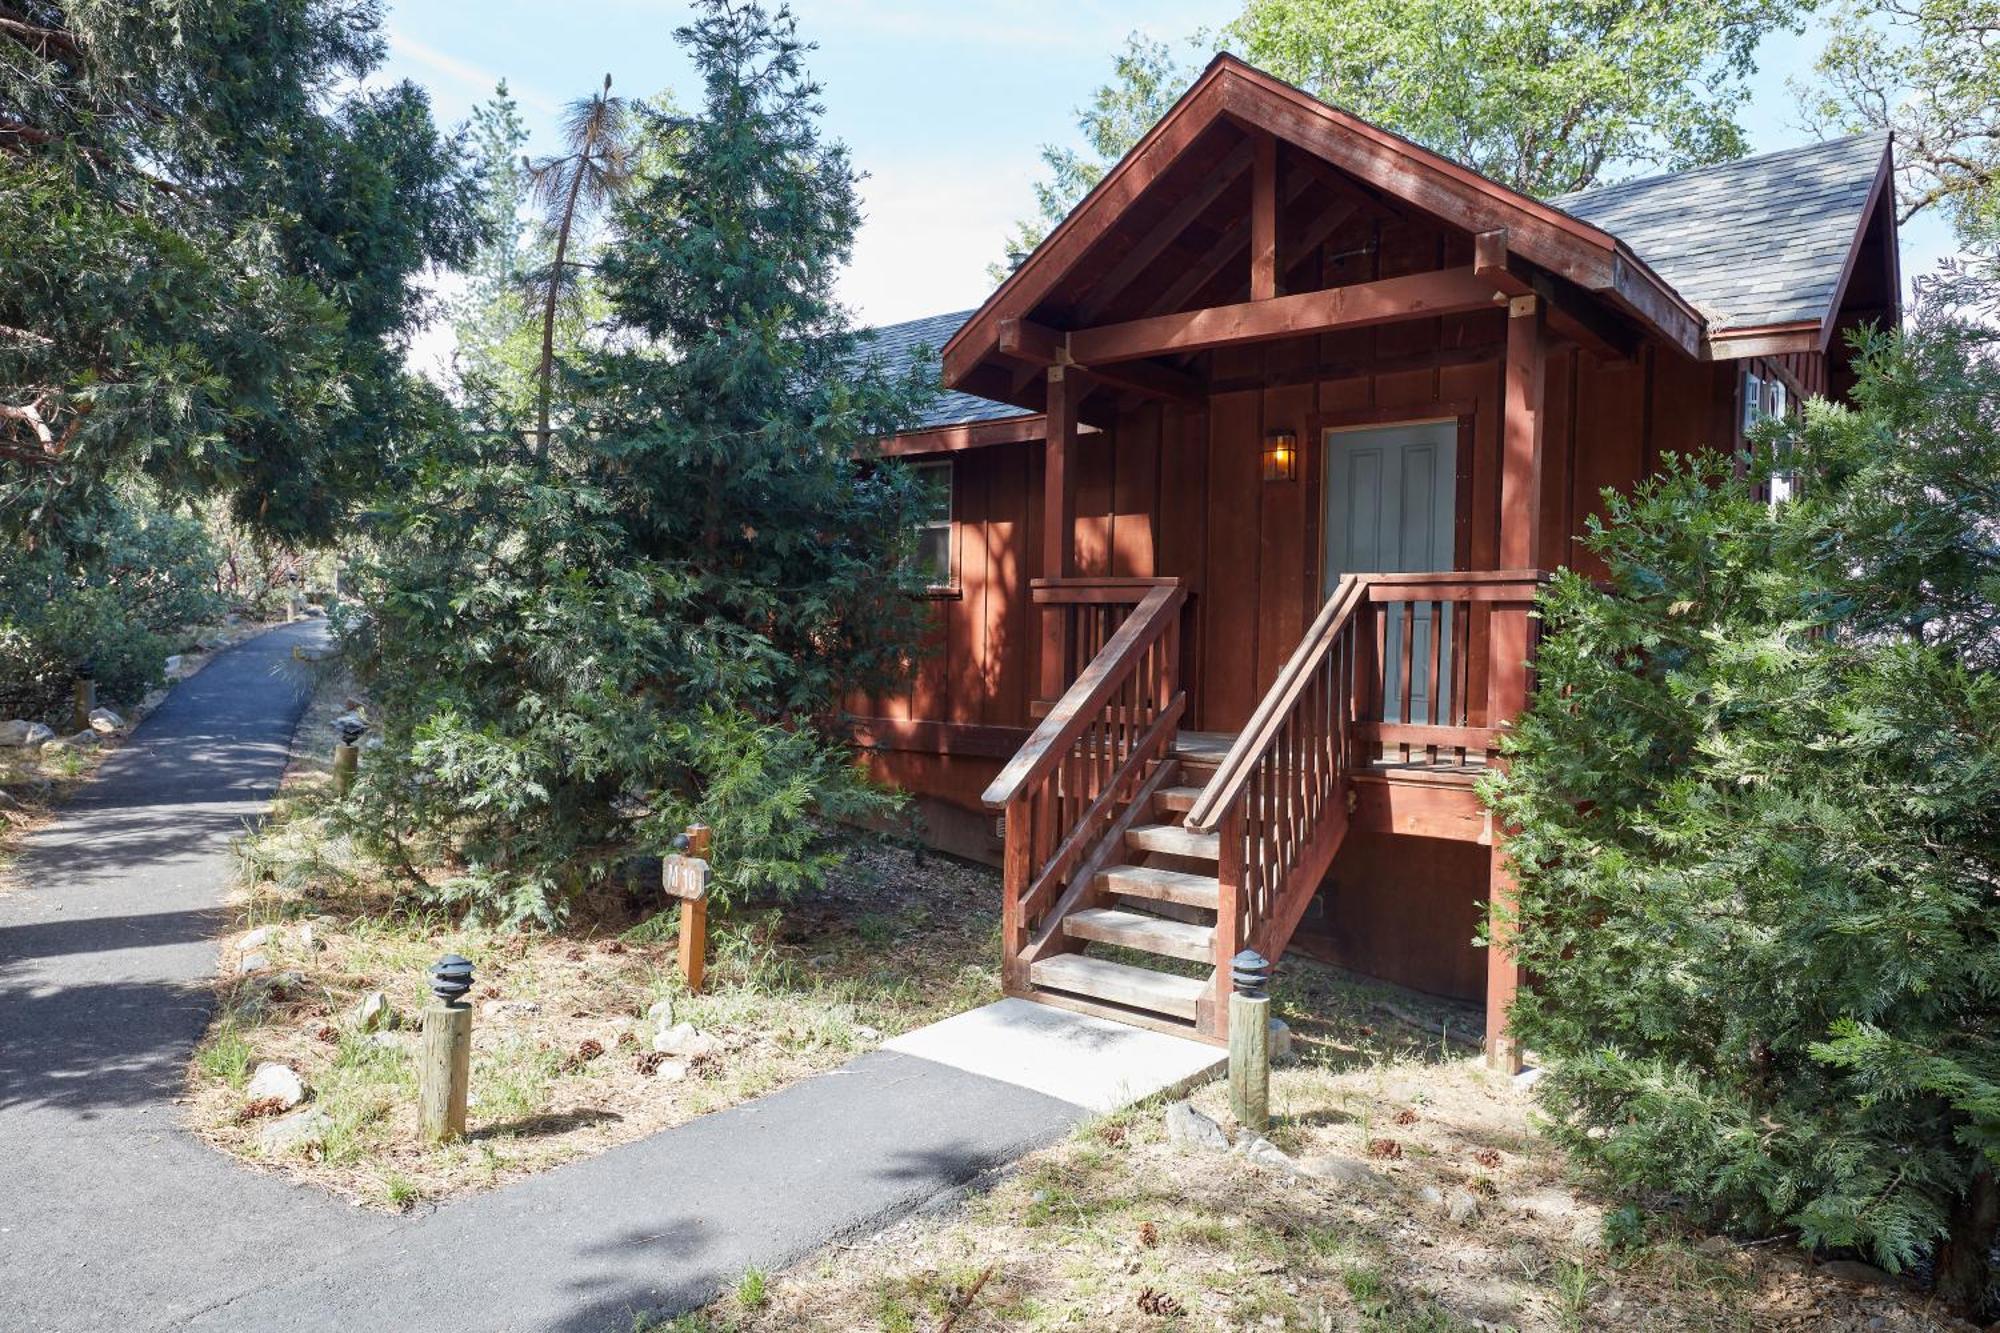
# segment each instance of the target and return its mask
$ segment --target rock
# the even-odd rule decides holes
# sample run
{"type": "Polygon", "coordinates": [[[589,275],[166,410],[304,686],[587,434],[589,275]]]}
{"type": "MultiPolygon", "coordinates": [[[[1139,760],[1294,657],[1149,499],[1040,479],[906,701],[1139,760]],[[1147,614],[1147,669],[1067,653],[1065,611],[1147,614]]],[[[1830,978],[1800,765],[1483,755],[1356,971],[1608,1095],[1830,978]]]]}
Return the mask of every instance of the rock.
{"type": "Polygon", "coordinates": [[[275,1098],[284,1109],[289,1109],[303,1102],[307,1095],[307,1088],[302,1078],[288,1066],[273,1062],[263,1062],[258,1065],[245,1090],[246,1100],[252,1102],[275,1098]]]}
{"type": "Polygon", "coordinates": [[[1543,1072],[1540,1067],[1530,1067],[1524,1069],[1513,1077],[1513,1083],[1516,1088],[1524,1091],[1532,1089],[1541,1079],[1543,1072]]]}
{"type": "Polygon", "coordinates": [[[1719,1235],[1711,1235],[1705,1237],[1694,1246],[1695,1252],[1710,1257],[1726,1255],[1733,1251],[1734,1245],[1727,1237],[1719,1235]]]}
{"type": "Polygon", "coordinates": [[[258,1135],[258,1146],[263,1153],[270,1156],[283,1156],[306,1146],[322,1143],[332,1124],[331,1118],[324,1111],[314,1108],[269,1122],[258,1135]]]}
{"type": "Polygon", "coordinates": [[[880,1030],[868,1025],[858,1025],[852,1030],[857,1040],[867,1042],[879,1042],[883,1035],[880,1030]]]}
{"type": "Polygon", "coordinates": [[[1465,1225],[1478,1217],[1480,1209],[1478,1198],[1468,1190],[1460,1187],[1451,1190],[1444,1196],[1443,1209],[1447,1220],[1455,1225],[1465,1225]]]}
{"type": "Polygon", "coordinates": [[[1304,1159],[1299,1162],[1299,1169],[1309,1176],[1342,1184],[1355,1185],[1370,1183],[1376,1178],[1376,1171],[1366,1163],[1356,1159],[1332,1155],[1326,1155],[1304,1159]]]}
{"type": "Polygon", "coordinates": [[[481,1014],[491,1018],[511,1018],[532,1015],[540,1012],[540,1005],[536,1002],[518,999],[496,999],[487,1001],[482,1005],[481,1014]]]}
{"type": "Polygon", "coordinates": [[[409,1043],[409,1038],[405,1034],[387,1031],[380,1031],[367,1034],[365,1044],[371,1048],[398,1050],[404,1049],[409,1043]]]}
{"type": "Polygon", "coordinates": [[[121,716],[109,708],[99,707],[89,712],[88,719],[91,730],[103,734],[114,734],[124,731],[126,724],[121,716]]]}
{"type": "Polygon", "coordinates": [[[315,952],[325,947],[324,941],[319,938],[316,926],[309,922],[299,929],[297,937],[299,946],[308,953],[315,952]]]}
{"type": "Polygon", "coordinates": [[[1837,1259],[1821,1264],[1817,1271],[1824,1276],[1852,1283],[1867,1285],[1879,1285],[1892,1283],[1896,1280],[1884,1270],[1860,1261],[1837,1259]]]}
{"type": "Polygon", "coordinates": [[[662,998],[651,1005],[646,1012],[646,1018],[661,1028],[673,1026],[673,1002],[671,998],[662,998]]]}
{"type": "Polygon", "coordinates": [[[15,748],[32,748],[39,747],[54,739],[55,735],[52,729],[42,723],[23,719],[0,722],[0,747],[15,748]]]}
{"type": "Polygon", "coordinates": [[[1297,1163],[1263,1136],[1245,1132],[1239,1136],[1235,1148],[1236,1152],[1259,1164],[1289,1175],[1302,1174],[1297,1163]]]}
{"type": "Polygon", "coordinates": [[[688,1064],[681,1060],[668,1060],[661,1063],[654,1072],[653,1077],[659,1080],[670,1082],[683,1081],[688,1075],[688,1064]]]}
{"type": "Polygon", "coordinates": [[[653,1043],[653,1050],[667,1055],[682,1058],[692,1058],[714,1052],[718,1045],[711,1036],[701,1033],[688,1023],[679,1023],[656,1033],[653,1043]]]}
{"type": "Polygon", "coordinates": [[[1418,1192],[1419,1199],[1425,1204],[1434,1208],[1442,1208],[1445,1202],[1445,1195],[1434,1186],[1425,1185],[1418,1192]]]}
{"type": "Polygon", "coordinates": [[[1196,1109],[1189,1102],[1183,1101],[1169,1105],[1165,1114],[1165,1125],[1169,1141],[1178,1144],[1218,1150],[1227,1150],[1229,1141],[1218,1123],[1196,1109]]]}
{"type": "Polygon", "coordinates": [[[364,1033],[384,1030],[395,1027],[397,1023],[397,1014],[388,1001],[385,993],[378,991],[365,995],[350,1015],[350,1022],[356,1030],[364,1033]]]}
{"type": "Polygon", "coordinates": [[[165,657],[163,671],[169,678],[177,677],[181,670],[183,663],[183,658],[179,653],[165,657]]]}
{"type": "Polygon", "coordinates": [[[246,975],[261,971],[269,967],[270,963],[268,957],[260,952],[254,952],[245,955],[239,960],[237,970],[239,975],[246,975]]]}
{"type": "Polygon", "coordinates": [[[266,926],[251,930],[238,940],[238,949],[247,952],[260,950],[270,943],[274,933],[273,928],[266,926]]]}
{"type": "Polygon", "coordinates": [[[1293,1057],[1293,1038],[1291,1030],[1287,1024],[1279,1019],[1273,1018],[1268,1021],[1267,1046],[1269,1059],[1274,1062],[1287,1062],[1293,1057]]]}

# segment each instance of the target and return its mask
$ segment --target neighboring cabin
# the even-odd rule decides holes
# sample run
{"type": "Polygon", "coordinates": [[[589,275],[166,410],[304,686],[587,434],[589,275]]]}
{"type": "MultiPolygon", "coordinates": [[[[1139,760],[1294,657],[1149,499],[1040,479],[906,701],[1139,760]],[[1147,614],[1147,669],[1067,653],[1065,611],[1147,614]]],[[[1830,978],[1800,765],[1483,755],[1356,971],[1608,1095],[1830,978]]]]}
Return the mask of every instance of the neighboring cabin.
{"type": "Polygon", "coordinates": [[[1488,1000],[1490,1049],[1505,1056],[1500,1022],[1516,980],[1506,952],[1473,947],[1484,903],[1509,891],[1500,846],[1471,786],[1528,691],[1532,589],[1545,570],[1593,564],[1577,540],[1604,487],[1628,489],[1670,451],[1739,448],[1747,423],[1852,386],[1845,333],[1899,318],[1897,248],[1887,140],[1860,136],[1537,202],[1223,56],[980,309],[879,330],[878,352],[892,362],[941,347],[946,389],[926,419],[883,449],[933,471],[940,499],[925,538],[937,571],[938,646],[905,692],[848,701],[875,771],[918,797],[939,846],[1006,865],[1008,991],[1216,1039],[1224,1035],[1227,958],[1247,943],[1274,957],[1290,944],[1427,993],[1488,1000]],[[1197,964],[1158,972],[1095,956],[1108,943],[1197,964]]]}

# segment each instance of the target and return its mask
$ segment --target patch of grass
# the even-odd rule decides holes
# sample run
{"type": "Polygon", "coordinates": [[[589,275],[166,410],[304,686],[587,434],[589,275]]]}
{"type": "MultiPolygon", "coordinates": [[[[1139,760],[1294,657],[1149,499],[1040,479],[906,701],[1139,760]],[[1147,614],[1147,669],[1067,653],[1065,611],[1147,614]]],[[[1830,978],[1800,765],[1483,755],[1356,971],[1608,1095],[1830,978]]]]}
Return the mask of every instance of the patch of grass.
{"type": "Polygon", "coordinates": [[[212,1030],[196,1052],[196,1064],[204,1075],[224,1084],[233,1090],[241,1091],[247,1082],[254,1054],[250,1043],[234,1020],[225,1015],[212,1030]]]}
{"type": "Polygon", "coordinates": [[[734,1293],[738,1304],[746,1311],[755,1312],[763,1309],[770,1301],[769,1276],[761,1269],[753,1266],[745,1270],[738,1279],[734,1293]]]}

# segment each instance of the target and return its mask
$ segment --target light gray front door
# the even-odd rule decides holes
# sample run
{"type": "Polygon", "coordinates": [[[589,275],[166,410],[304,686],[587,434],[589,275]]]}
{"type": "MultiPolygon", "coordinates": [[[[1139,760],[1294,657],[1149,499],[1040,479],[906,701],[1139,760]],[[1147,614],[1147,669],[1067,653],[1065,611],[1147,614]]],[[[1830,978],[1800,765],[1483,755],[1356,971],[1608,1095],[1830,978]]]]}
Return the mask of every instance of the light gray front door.
{"type": "MultiPolygon", "coordinates": [[[[1457,422],[1448,420],[1353,430],[1328,430],[1325,439],[1325,560],[1322,595],[1330,595],[1342,574],[1447,571],[1454,567],[1457,422]]],[[[1429,699],[1426,670],[1413,670],[1410,717],[1401,717],[1400,699],[1386,698],[1384,721],[1434,723],[1448,716],[1448,698],[1429,699]]],[[[1442,632],[1448,659],[1440,664],[1439,681],[1449,682],[1450,609],[1442,625],[1433,625],[1428,604],[1419,604],[1412,630],[1412,663],[1428,662],[1432,633],[1442,632]]],[[[1385,628],[1384,681],[1400,681],[1403,607],[1391,605],[1385,628]]]]}

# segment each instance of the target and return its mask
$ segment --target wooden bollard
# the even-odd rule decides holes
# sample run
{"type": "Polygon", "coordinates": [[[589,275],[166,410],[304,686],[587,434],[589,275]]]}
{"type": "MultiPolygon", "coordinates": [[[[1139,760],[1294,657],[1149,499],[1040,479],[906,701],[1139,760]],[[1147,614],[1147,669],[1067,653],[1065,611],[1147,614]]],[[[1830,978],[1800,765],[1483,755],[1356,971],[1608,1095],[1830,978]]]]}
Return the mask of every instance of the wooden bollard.
{"type": "Polygon", "coordinates": [[[457,954],[447,954],[430,970],[431,988],[435,1000],[421,1015],[422,1040],[419,1073],[419,1113],[421,1138],[429,1145],[462,1139],[466,1131],[472,1025],[472,1011],[466,999],[472,985],[472,963],[457,954]]]}
{"type": "Polygon", "coordinates": [[[711,831],[707,825],[693,824],[676,840],[677,852],[667,857],[663,869],[663,884],[667,893],[681,901],[678,958],[681,975],[690,992],[700,992],[705,978],[707,895],[710,870],[707,858],[711,841],[711,831]]]}
{"type": "Polygon", "coordinates": [[[333,755],[333,783],[336,796],[345,797],[352,789],[358,769],[359,746],[337,741],[333,755]]]}
{"type": "Polygon", "coordinates": [[[85,665],[79,668],[73,684],[73,700],[72,733],[78,733],[92,729],[90,716],[96,707],[95,683],[91,668],[85,665]]]}
{"type": "Polygon", "coordinates": [[[1232,1112],[1239,1125],[1261,1134],[1269,1124],[1269,1000],[1267,989],[1271,964],[1253,950],[1243,950],[1232,959],[1232,989],[1228,1016],[1230,1089],[1232,1112]]]}

